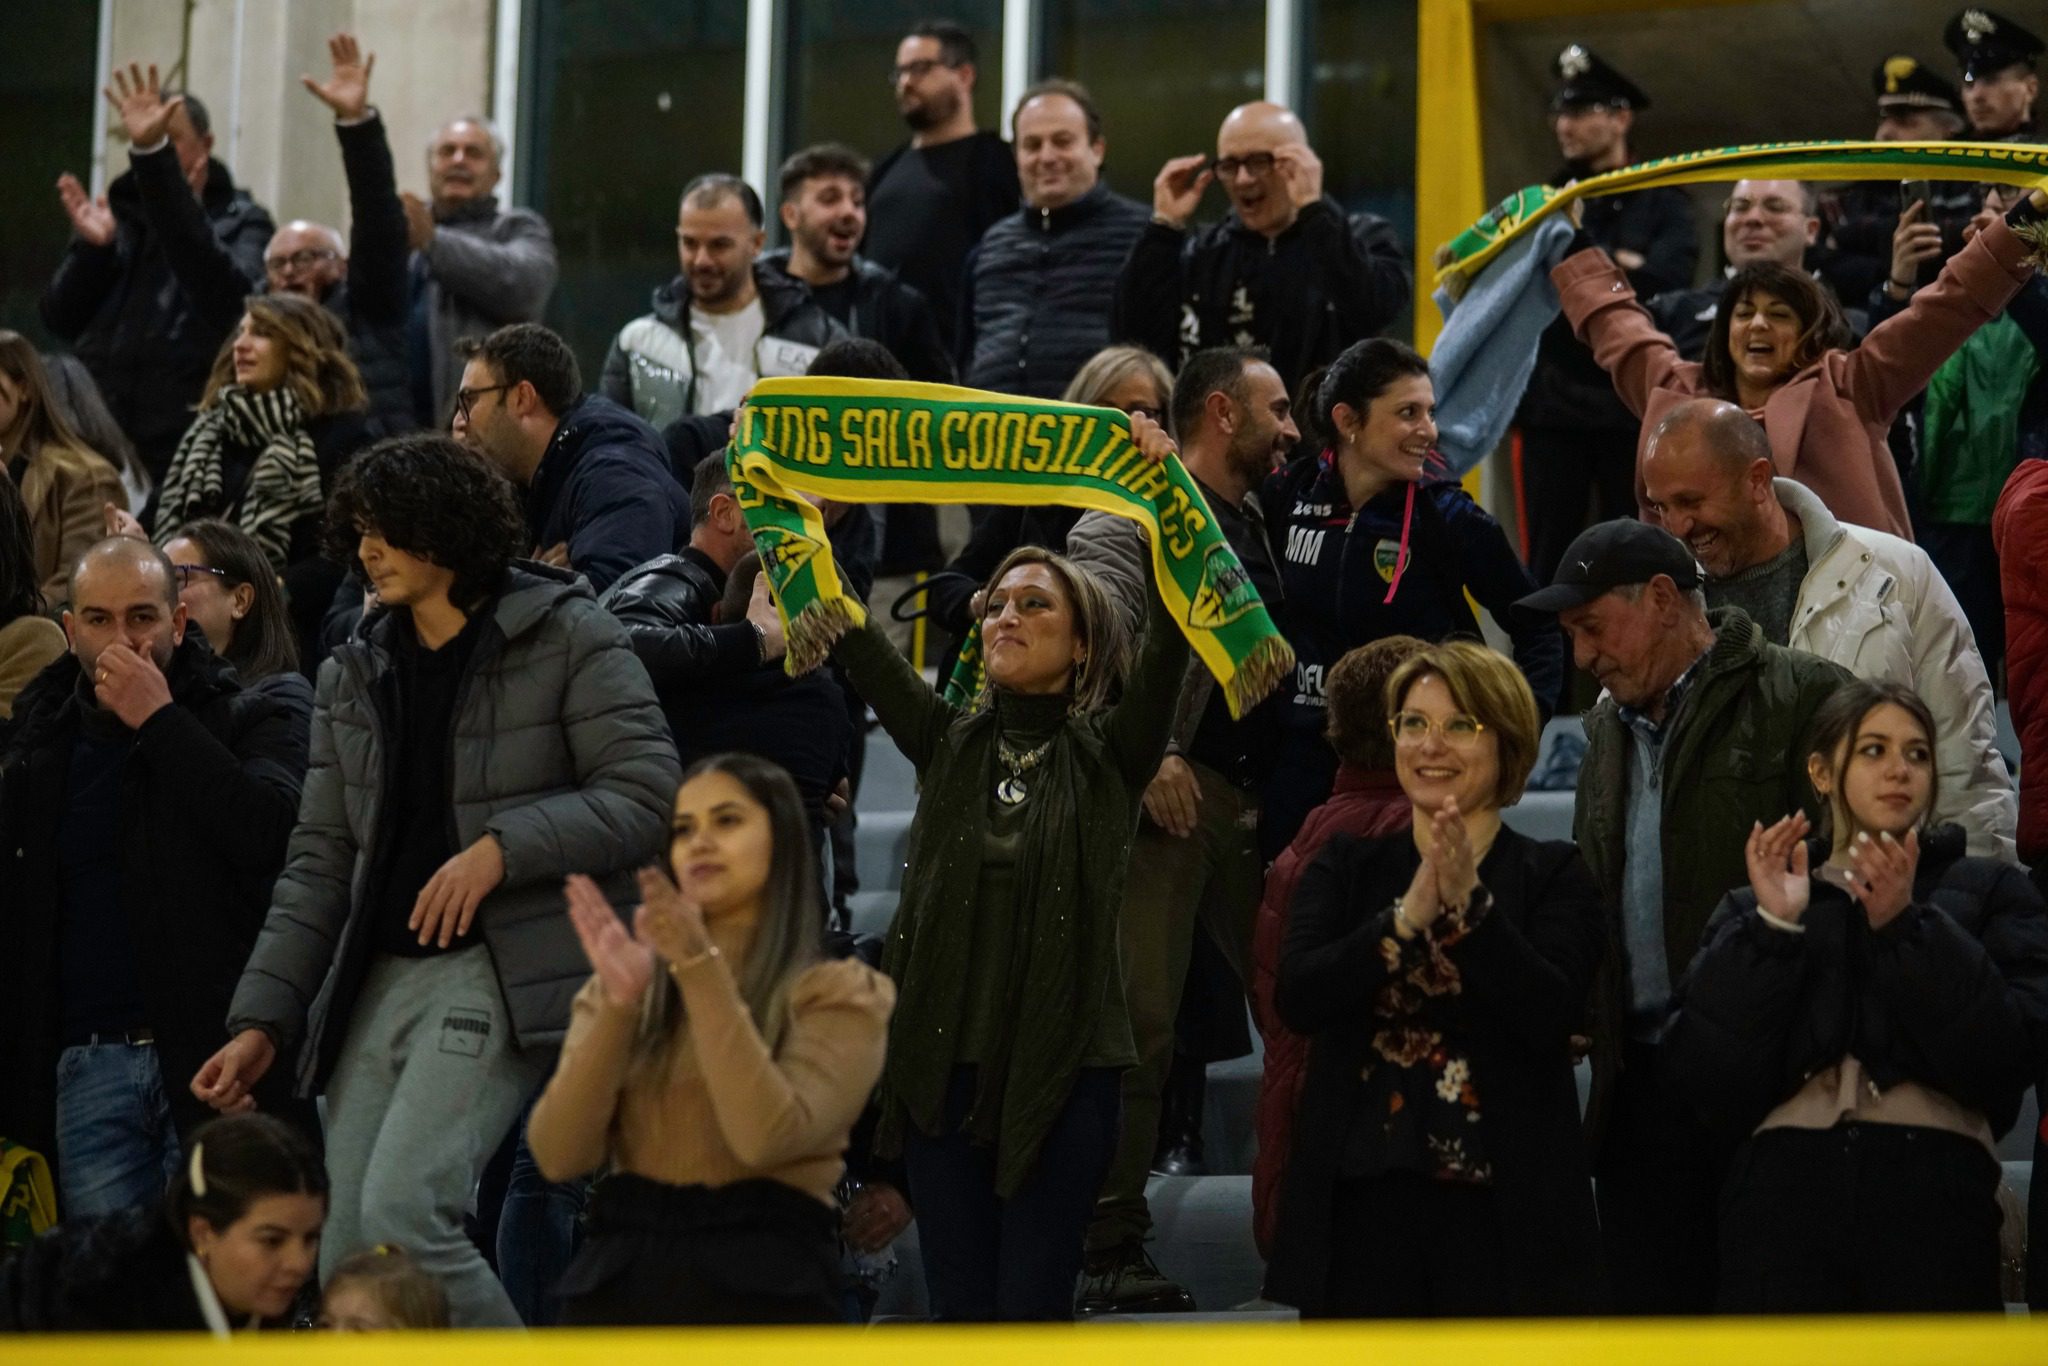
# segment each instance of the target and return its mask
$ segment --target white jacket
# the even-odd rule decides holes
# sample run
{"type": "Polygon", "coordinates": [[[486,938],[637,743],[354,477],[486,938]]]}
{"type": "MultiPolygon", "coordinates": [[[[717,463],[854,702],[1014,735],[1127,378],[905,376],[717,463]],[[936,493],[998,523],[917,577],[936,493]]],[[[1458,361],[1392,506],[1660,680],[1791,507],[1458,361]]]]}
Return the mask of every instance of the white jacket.
{"type": "Polygon", "coordinates": [[[1939,792],[1932,819],[1959,824],[1967,832],[1969,854],[2016,862],[2017,798],[2008,769],[1997,747],[1993,689],[1964,613],[1948,585],[1923,549],[1888,533],[1839,522],[1813,492],[1793,480],[1774,479],[1777,501],[1801,523],[1809,564],[1793,613],[1788,645],[1839,664],[1861,679],[1909,685],[1926,702],[1935,720],[1939,792]]]}

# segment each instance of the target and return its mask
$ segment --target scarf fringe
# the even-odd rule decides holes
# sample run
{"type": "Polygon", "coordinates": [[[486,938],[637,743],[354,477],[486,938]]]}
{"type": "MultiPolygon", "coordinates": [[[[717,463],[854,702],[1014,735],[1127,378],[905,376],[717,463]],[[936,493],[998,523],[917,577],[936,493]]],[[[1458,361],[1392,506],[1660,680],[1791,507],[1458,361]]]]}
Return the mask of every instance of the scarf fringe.
{"type": "Polygon", "coordinates": [[[791,676],[802,675],[822,663],[838,640],[858,624],[854,608],[849,599],[843,597],[830,599],[820,597],[806,605],[795,618],[787,619],[785,625],[787,669],[791,676]]]}
{"type": "Polygon", "coordinates": [[[1274,635],[1261,640],[1225,684],[1226,697],[1233,719],[1240,718],[1268,696],[1293,670],[1295,663],[1294,653],[1282,636],[1274,635]]]}
{"type": "Polygon", "coordinates": [[[2038,270],[2048,271],[2048,219],[2028,222],[2012,229],[2014,233],[2029,249],[2028,260],[2038,270]]]}

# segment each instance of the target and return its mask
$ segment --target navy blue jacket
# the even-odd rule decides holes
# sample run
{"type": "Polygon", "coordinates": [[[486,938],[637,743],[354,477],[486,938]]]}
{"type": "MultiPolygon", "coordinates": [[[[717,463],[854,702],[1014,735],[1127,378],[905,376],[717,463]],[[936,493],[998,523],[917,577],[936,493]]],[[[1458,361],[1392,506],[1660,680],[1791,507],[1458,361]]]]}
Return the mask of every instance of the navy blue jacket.
{"type": "Polygon", "coordinates": [[[691,525],[687,493],[673,477],[665,444],[655,429],[630,411],[596,394],[585,394],[563,417],[525,495],[527,522],[537,551],[567,542],[570,566],[589,580],[594,591],[601,592],[629,568],[675,550],[687,541],[691,525]]]}
{"type": "Polygon", "coordinates": [[[1288,637],[1298,658],[1281,764],[1262,816],[1261,844],[1281,848],[1308,812],[1327,798],[1337,762],[1323,735],[1326,716],[1324,680],[1330,667],[1349,649],[1399,633],[1434,642],[1456,635],[1479,636],[1479,625],[1465,599],[1467,591],[1511,637],[1513,654],[1540,702],[1560,695],[1565,662],[1562,637],[1553,623],[1525,615],[1512,604],[1538,588],[1497,523],[1453,481],[1418,485],[1407,565],[1392,603],[1386,601],[1401,543],[1406,484],[1394,486],[1354,513],[1333,460],[1308,456],[1272,477],[1262,495],[1281,554],[1280,570],[1288,608],[1288,637]]]}

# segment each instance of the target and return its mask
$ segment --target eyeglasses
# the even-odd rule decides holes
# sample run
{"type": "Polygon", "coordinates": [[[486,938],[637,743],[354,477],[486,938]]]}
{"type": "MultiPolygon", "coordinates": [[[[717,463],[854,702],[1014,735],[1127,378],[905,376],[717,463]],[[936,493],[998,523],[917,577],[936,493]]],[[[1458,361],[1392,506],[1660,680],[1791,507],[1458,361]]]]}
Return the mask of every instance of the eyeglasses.
{"type": "Polygon", "coordinates": [[[1245,156],[1214,159],[1209,165],[1219,179],[1227,181],[1236,179],[1241,170],[1255,177],[1266,175],[1272,171],[1276,164],[1276,157],[1271,152],[1256,152],[1245,156]]]}
{"type": "Polygon", "coordinates": [[[1730,217],[1741,217],[1756,209],[1771,217],[1805,216],[1804,205],[1773,197],[1759,201],[1745,197],[1728,199],[1724,204],[1725,214],[1730,217]]]}
{"type": "Polygon", "coordinates": [[[266,272],[273,276],[281,276],[291,271],[306,270],[322,262],[339,258],[339,253],[332,249],[307,249],[285,256],[265,259],[266,272]]]}
{"type": "Polygon", "coordinates": [[[180,589],[190,586],[202,575],[216,577],[224,582],[229,578],[225,570],[200,564],[180,563],[173,566],[177,581],[180,589]]]}
{"type": "Polygon", "coordinates": [[[1456,714],[1439,723],[1422,714],[1404,711],[1390,718],[1388,725],[1395,744],[1404,747],[1419,747],[1433,734],[1437,735],[1452,749],[1466,750],[1474,746],[1487,727],[1475,718],[1462,714],[1456,714]]]}
{"type": "Polygon", "coordinates": [[[456,410],[465,422],[471,420],[473,405],[477,398],[486,394],[503,391],[515,387],[517,382],[513,382],[475,388],[459,388],[455,393],[456,410]]]}
{"type": "Polygon", "coordinates": [[[892,87],[906,80],[918,81],[939,67],[954,68],[956,64],[939,59],[918,59],[907,63],[893,66],[890,70],[889,80],[892,87]]]}

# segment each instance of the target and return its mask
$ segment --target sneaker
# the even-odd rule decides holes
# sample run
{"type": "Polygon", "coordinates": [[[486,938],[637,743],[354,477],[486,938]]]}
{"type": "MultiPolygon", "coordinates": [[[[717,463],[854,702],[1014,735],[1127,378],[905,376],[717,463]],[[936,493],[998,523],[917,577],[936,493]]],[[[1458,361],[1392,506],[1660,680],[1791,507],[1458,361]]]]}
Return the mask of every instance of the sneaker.
{"type": "Polygon", "coordinates": [[[1147,1253],[1142,1242],[1130,1242],[1090,1254],[1085,1264],[1078,1313],[1083,1319],[1107,1314],[1186,1313],[1197,1309],[1192,1296],[1184,1287],[1164,1276],[1147,1253]]]}

